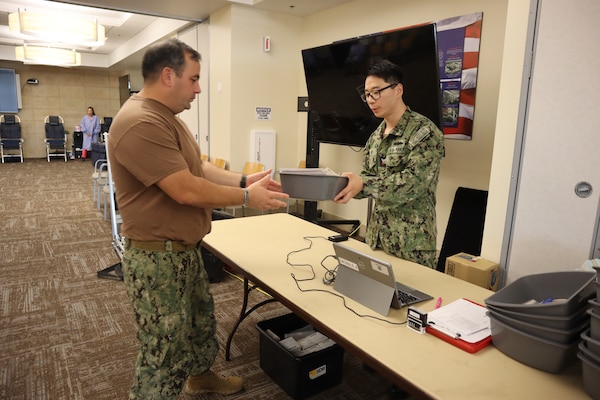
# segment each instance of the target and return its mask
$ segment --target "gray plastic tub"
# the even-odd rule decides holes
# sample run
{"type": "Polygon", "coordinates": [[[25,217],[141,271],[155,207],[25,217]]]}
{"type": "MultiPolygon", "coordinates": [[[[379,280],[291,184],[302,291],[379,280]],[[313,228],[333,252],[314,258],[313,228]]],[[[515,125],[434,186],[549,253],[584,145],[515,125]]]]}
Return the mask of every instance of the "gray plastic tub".
{"type": "Polygon", "coordinates": [[[590,317],[590,337],[596,340],[600,340],[600,314],[599,314],[592,309],[588,309],[587,312],[590,317]]]}
{"type": "Polygon", "coordinates": [[[524,313],[541,315],[568,316],[586,307],[589,299],[594,297],[596,288],[593,283],[597,274],[589,271],[566,271],[535,274],[521,277],[485,300],[485,304],[499,308],[524,313]],[[548,299],[554,300],[544,304],[541,303],[548,299]]]}
{"type": "Polygon", "coordinates": [[[578,349],[586,355],[589,359],[593,361],[597,364],[600,365],[600,354],[597,353],[590,349],[588,345],[586,340],[582,340],[578,345],[578,349]]]}
{"type": "Polygon", "coordinates": [[[332,200],[348,183],[348,178],[346,177],[331,175],[314,175],[285,172],[280,172],[280,178],[283,192],[288,194],[292,198],[316,201],[332,200]]]}
{"type": "Polygon", "coordinates": [[[592,399],[596,400],[600,400],[600,366],[586,355],[586,353],[580,351],[577,355],[582,362],[582,368],[583,386],[584,390],[592,399]]]}
{"type": "Polygon", "coordinates": [[[581,339],[579,337],[567,344],[559,343],[543,339],[521,331],[490,316],[490,325],[492,336],[492,341],[495,347],[508,356],[522,363],[537,369],[552,373],[559,373],[574,362],[577,358],[577,346],[581,339]]]}
{"type": "Polygon", "coordinates": [[[579,325],[585,320],[590,319],[586,312],[587,308],[582,308],[574,313],[567,316],[558,316],[539,314],[517,312],[496,307],[491,305],[486,305],[487,309],[503,316],[509,317],[513,319],[538,325],[542,327],[565,330],[570,330],[579,325]]]}
{"type": "Polygon", "coordinates": [[[588,301],[589,309],[591,309],[595,311],[596,313],[600,314],[600,302],[599,304],[596,298],[593,298],[588,301]]]}
{"type": "Polygon", "coordinates": [[[584,319],[579,325],[567,330],[550,328],[545,327],[511,318],[488,309],[488,315],[508,325],[515,329],[535,336],[544,339],[563,344],[568,344],[580,337],[581,333],[582,333],[589,328],[590,323],[588,319],[584,319]]]}
{"type": "Polygon", "coordinates": [[[593,352],[597,354],[600,354],[600,341],[595,339],[590,336],[590,330],[586,330],[588,331],[584,331],[581,335],[581,338],[585,341],[588,348],[593,352]]]}
{"type": "Polygon", "coordinates": [[[583,341],[578,345],[579,351],[577,355],[582,362],[582,366],[583,386],[585,391],[594,399],[600,399],[600,355],[595,353],[586,345],[586,341],[583,341]]]}

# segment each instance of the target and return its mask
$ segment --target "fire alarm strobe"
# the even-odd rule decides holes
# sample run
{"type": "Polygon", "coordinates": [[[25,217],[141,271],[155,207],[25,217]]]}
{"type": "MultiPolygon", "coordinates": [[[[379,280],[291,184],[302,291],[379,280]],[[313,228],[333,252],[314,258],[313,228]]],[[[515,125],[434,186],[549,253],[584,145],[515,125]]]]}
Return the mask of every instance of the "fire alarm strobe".
{"type": "Polygon", "coordinates": [[[425,333],[426,329],[427,321],[427,313],[423,312],[415,307],[409,306],[407,314],[407,327],[421,334],[425,333]]]}

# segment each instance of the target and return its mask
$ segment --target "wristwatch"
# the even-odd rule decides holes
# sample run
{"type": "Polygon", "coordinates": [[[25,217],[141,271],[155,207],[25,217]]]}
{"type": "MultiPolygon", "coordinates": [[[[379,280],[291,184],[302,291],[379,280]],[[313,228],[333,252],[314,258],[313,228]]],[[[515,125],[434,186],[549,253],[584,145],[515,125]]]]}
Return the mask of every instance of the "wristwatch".
{"type": "Polygon", "coordinates": [[[242,175],[240,182],[240,186],[241,188],[245,188],[246,186],[246,175],[242,175]]]}
{"type": "Polygon", "coordinates": [[[250,200],[249,193],[248,189],[244,188],[242,188],[244,193],[244,201],[242,205],[243,206],[247,206],[250,200]]]}

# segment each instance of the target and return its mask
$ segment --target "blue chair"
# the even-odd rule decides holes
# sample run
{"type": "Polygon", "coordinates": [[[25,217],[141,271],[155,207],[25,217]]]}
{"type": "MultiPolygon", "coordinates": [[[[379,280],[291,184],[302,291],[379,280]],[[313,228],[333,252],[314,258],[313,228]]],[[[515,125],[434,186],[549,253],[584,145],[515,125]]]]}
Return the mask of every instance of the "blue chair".
{"type": "Polygon", "coordinates": [[[20,120],[19,116],[13,115],[2,115],[0,118],[0,153],[3,163],[5,162],[5,158],[20,158],[20,162],[23,163],[23,143],[20,120]],[[18,155],[13,153],[18,150],[18,155]],[[8,154],[7,151],[11,151],[8,154]]]}
{"type": "Polygon", "coordinates": [[[44,141],[46,145],[48,163],[51,157],[59,157],[64,158],[65,163],[67,160],[67,133],[64,128],[64,121],[62,117],[58,116],[46,116],[44,120],[45,126],[45,137],[44,141]]]}

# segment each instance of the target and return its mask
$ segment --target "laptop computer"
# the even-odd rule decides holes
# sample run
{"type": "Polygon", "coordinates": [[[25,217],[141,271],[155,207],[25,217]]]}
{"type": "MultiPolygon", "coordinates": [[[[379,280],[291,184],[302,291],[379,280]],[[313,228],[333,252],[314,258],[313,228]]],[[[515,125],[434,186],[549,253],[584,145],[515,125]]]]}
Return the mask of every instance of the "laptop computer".
{"type": "Polygon", "coordinates": [[[339,292],[387,317],[390,307],[397,308],[432,299],[430,295],[396,281],[391,263],[338,243],[333,243],[334,250],[338,260],[338,268],[334,283],[334,289],[339,292]]]}

